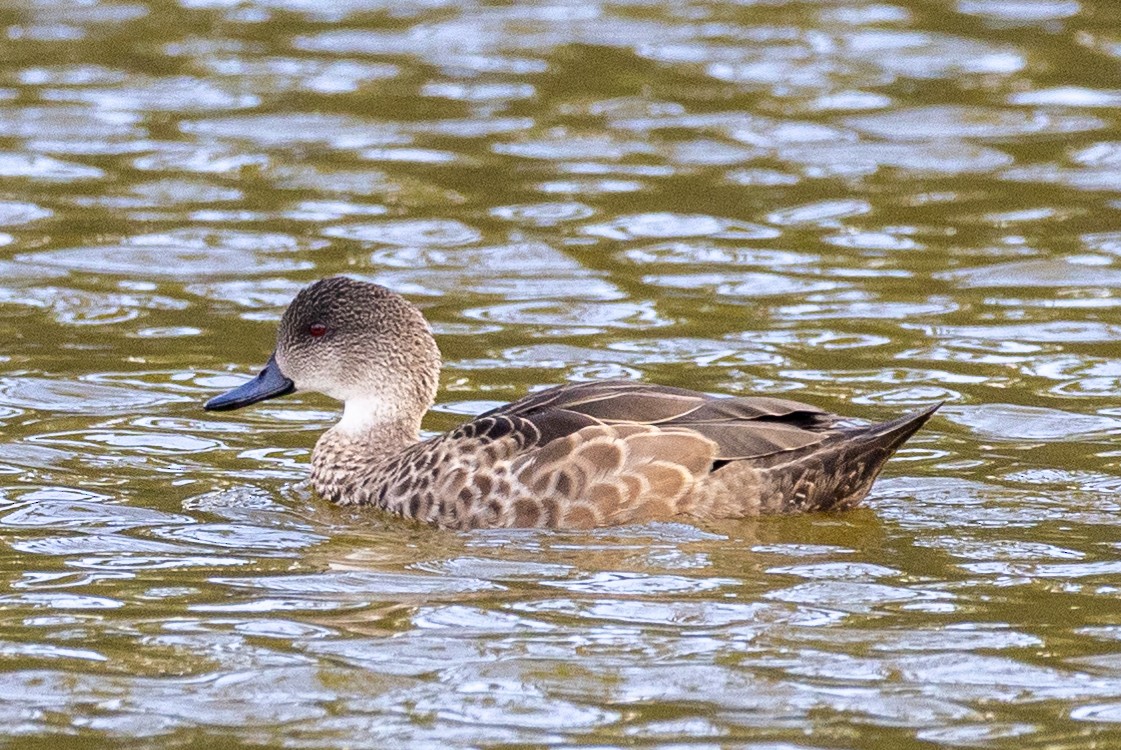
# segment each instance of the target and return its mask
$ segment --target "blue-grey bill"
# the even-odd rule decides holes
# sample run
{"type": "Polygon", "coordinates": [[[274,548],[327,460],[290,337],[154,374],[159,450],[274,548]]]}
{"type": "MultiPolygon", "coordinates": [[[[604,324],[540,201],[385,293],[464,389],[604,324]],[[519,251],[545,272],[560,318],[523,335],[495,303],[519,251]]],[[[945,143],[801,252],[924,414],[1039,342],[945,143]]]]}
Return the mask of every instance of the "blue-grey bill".
{"type": "Polygon", "coordinates": [[[234,410],[264,400],[285,395],[295,390],[294,383],[282,374],[274,356],[270,357],[264,369],[252,380],[227,392],[208,400],[204,405],[205,410],[213,411],[234,410]]]}

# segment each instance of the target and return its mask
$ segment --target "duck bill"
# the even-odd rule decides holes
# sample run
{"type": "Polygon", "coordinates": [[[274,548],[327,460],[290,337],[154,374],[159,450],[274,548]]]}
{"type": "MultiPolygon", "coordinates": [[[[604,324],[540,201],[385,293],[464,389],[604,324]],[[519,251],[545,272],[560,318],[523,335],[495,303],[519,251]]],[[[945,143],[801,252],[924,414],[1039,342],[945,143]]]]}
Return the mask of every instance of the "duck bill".
{"type": "Polygon", "coordinates": [[[208,400],[204,405],[204,409],[210,411],[221,411],[237,409],[254,403],[288,394],[295,390],[294,382],[283,375],[273,355],[268,361],[264,369],[252,380],[227,392],[208,400]]]}

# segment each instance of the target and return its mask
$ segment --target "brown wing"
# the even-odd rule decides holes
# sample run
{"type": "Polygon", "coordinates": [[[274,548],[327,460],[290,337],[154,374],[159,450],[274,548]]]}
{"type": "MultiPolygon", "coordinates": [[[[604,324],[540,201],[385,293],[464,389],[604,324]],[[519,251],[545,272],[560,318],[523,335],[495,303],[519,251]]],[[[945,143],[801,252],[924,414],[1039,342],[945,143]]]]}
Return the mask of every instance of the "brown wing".
{"type": "Polygon", "coordinates": [[[765,397],[721,398],[683,389],[621,381],[603,381],[555,387],[526,397],[480,416],[479,420],[505,417],[523,425],[531,425],[537,432],[534,443],[545,445],[590,426],[633,424],[693,430],[716,444],[715,462],[764,456],[816,445],[835,433],[837,417],[816,407],[788,400],[765,397]]]}
{"type": "Polygon", "coordinates": [[[464,507],[457,525],[474,526],[534,525],[567,528],[584,528],[670,518],[689,511],[697,482],[727,462],[743,458],[778,457],[789,452],[807,451],[835,434],[838,418],[813,406],[774,398],[719,398],[682,389],[620,381],[607,381],[550,388],[486,413],[450,433],[451,442],[487,446],[473,451],[457,491],[464,507]],[[507,488],[506,494],[491,495],[499,485],[507,488]],[[472,520],[480,511],[491,516],[472,520]]]}

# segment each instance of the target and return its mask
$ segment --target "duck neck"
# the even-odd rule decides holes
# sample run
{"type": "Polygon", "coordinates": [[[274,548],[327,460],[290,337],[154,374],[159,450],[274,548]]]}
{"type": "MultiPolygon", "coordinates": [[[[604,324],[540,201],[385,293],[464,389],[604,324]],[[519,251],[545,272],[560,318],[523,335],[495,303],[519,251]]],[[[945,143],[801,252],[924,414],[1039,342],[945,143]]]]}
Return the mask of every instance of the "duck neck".
{"type": "Polygon", "coordinates": [[[318,493],[335,502],[347,502],[354,497],[353,484],[369,471],[418,441],[422,412],[414,414],[400,408],[385,400],[375,399],[352,399],[345,402],[343,414],[339,422],[320,437],[312,453],[312,481],[318,493]]]}

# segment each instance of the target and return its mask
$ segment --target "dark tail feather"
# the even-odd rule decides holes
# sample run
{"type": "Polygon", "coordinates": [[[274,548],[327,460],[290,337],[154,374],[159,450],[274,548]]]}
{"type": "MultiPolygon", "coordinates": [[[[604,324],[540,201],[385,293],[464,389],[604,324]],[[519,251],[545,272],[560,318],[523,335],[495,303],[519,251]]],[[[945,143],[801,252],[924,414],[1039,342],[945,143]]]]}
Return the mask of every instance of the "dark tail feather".
{"type": "Polygon", "coordinates": [[[784,488],[793,493],[794,503],[788,497],[786,506],[772,510],[782,512],[818,510],[838,510],[854,507],[866,496],[886,462],[943,404],[939,403],[924,410],[869,427],[848,430],[831,441],[833,445],[823,445],[807,455],[765,470],[770,485],[784,488]]]}
{"type": "Polygon", "coordinates": [[[886,452],[885,459],[889,457],[929,420],[944,402],[939,403],[920,411],[866,428],[854,442],[854,446],[860,444],[869,444],[875,448],[886,452]]]}

